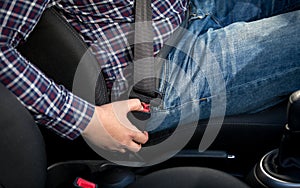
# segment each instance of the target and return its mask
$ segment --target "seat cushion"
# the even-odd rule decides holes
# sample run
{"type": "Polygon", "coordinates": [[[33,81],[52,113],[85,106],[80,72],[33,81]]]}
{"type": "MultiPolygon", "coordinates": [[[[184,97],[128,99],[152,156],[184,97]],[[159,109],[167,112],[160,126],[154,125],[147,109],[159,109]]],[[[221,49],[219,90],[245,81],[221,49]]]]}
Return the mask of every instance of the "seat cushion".
{"type": "Polygon", "coordinates": [[[141,188],[139,187],[148,188],[153,188],[151,187],[160,188],[164,188],[168,187],[177,188],[194,188],[198,187],[213,188],[219,187],[226,188],[249,188],[246,184],[234,177],[230,175],[220,171],[206,168],[194,167],[176,167],[178,168],[173,168],[157,171],[143,177],[136,182],[129,186],[129,188],[141,188]]]}
{"type": "MultiPolygon", "coordinates": [[[[220,132],[217,135],[216,139],[212,143],[209,149],[216,150],[224,150],[230,152],[249,152],[250,150],[265,151],[277,147],[281,138],[283,129],[287,121],[286,111],[287,105],[287,100],[273,107],[261,112],[253,114],[244,114],[224,117],[224,121],[221,121],[217,118],[213,119],[211,126],[221,126],[220,132]]],[[[195,133],[185,148],[191,150],[195,149],[197,150],[208,124],[208,119],[199,121],[195,133]]],[[[173,134],[174,128],[150,134],[150,141],[146,145],[153,145],[163,141],[173,134]]],[[[177,134],[181,134],[183,135],[190,131],[190,130],[195,128],[191,125],[186,125],[182,130],[178,130],[177,134]]]]}

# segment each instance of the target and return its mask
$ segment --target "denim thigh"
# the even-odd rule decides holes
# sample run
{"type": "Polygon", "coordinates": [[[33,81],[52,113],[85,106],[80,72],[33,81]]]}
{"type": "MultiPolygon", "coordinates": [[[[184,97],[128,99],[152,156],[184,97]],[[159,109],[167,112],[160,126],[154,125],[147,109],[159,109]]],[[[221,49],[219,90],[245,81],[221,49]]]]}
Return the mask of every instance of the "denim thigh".
{"type": "Polygon", "coordinates": [[[190,21],[189,26],[181,40],[171,51],[166,62],[162,77],[165,79],[166,83],[161,82],[160,91],[164,94],[163,101],[163,107],[152,109],[152,117],[148,123],[149,130],[158,130],[177,125],[179,121],[184,124],[213,116],[231,115],[243,113],[251,113],[263,110],[271,106],[274,106],[292,92],[300,88],[300,11],[294,11],[250,22],[237,22],[218,29],[209,28],[204,34],[201,29],[208,19],[195,19],[190,21]]]}

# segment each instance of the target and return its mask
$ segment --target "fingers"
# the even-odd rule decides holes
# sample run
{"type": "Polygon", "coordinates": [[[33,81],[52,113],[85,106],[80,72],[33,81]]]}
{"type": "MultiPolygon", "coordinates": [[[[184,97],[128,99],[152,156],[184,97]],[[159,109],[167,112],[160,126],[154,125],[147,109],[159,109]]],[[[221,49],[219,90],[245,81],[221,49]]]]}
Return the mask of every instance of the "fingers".
{"type": "Polygon", "coordinates": [[[133,152],[137,152],[142,148],[141,144],[138,144],[134,142],[131,142],[128,146],[128,150],[129,150],[133,152]]]}
{"type": "MultiPolygon", "coordinates": [[[[125,153],[127,149],[133,152],[137,152],[142,148],[141,144],[145,144],[148,140],[148,132],[142,132],[129,121],[126,114],[130,111],[143,111],[143,105],[139,99],[129,99],[131,100],[121,101],[113,103],[99,107],[99,114],[97,110],[97,116],[100,121],[96,125],[100,124],[102,129],[95,129],[99,131],[99,135],[103,135],[99,141],[99,137],[95,138],[94,143],[98,143],[98,145],[102,145],[109,150],[116,151],[123,153],[125,153]]],[[[91,134],[92,135],[97,134],[93,130],[91,134]]]]}
{"type": "Polygon", "coordinates": [[[121,153],[126,153],[126,150],[122,148],[122,149],[117,150],[121,153]]]}
{"type": "Polygon", "coordinates": [[[144,144],[148,141],[149,137],[147,132],[143,131],[145,132],[134,132],[132,136],[132,140],[138,143],[144,144]]]}
{"type": "MultiPolygon", "coordinates": [[[[148,141],[149,137],[148,133],[146,131],[142,132],[135,127],[135,126],[130,123],[131,126],[130,126],[133,131],[131,137],[134,142],[131,142],[131,144],[130,148],[132,148],[132,151],[136,152],[140,150],[141,149],[141,145],[139,144],[144,144],[148,141]]],[[[131,99],[127,101],[129,102],[128,103],[129,111],[143,111],[143,107],[141,101],[138,99],[131,99]]]]}
{"type": "Polygon", "coordinates": [[[130,134],[132,134],[129,142],[123,145],[123,147],[124,147],[128,150],[132,151],[133,152],[137,152],[142,148],[141,144],[145,144],[148,140],[148,133],[146,132],[136,132],[134,131],[130,134]]]}
{"type": "Polygon", "coordinates": [[[143,109],[143,107],[140,100],[138,99],[130,99],[126,102],[128,102],[129,111],[142,111],[143,109]]]}

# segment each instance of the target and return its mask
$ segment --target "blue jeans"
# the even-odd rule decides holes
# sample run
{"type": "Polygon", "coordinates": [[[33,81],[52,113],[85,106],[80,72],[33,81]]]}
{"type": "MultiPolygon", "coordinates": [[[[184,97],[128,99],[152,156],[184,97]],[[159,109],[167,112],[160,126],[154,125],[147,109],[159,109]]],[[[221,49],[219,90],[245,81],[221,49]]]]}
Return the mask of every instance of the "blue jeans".
{"type": "Polygon", "coordinates": [[[300,89],[300,10],[300,1],[278,0],[234,0],[230,1],[208,0],[191,0],[191,4],[187,26],[185,34],[167,56],[161,75],[165,82],[160,82],[159,90],[163,95],[163,102],[161,106],[152,108],[152,115],[147,125],[147,130],[153,132],[168,128],[195,122],[201,119],[246,113],[254,113],[278,104],[294,91],[300,89]]]}

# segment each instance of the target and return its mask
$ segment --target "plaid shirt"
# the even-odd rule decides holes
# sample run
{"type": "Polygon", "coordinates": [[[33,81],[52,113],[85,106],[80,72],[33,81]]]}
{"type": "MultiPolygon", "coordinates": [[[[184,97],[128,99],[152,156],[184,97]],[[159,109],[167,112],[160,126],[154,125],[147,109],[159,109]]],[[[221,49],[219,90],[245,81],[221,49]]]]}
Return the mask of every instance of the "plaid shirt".
{"type": "MultiPolygon", "coordinates": [[[[108,88],[112,88],[116,93],[120,93],[126,89],[126,82],[127,78],[131,74],[126,74],[124,70],[128,64],[132,62],[132,48],[130,38],[132,38],[133,33],[131,25],[134,21],[133,8],[134,4],[133,0],[62,0],[57,2],[49,0],[1,0],[0,6],[0,80],[8,89],[14,93],[17,97],[32,114],[37,122],[44,125],[53,130],[63,137],[73,139],[80,135],[81,131],[87,126],[94,112],[94,106],[79,98],[64,88],[63,86],[57,85],[21,56],[15,48],[21,41],[26,39],[38,21],[42,13],[50,4],[58,7],[67,20],[82,36],[84,40],[92,49],[95,54],[102,69],[108,88]]],[[[153,14],[154,38],[154,56],[158,53],[164,43],[179,26],[183,19],[187,4],[186,0],[153,0],[152,4],[153,14]]]]}

